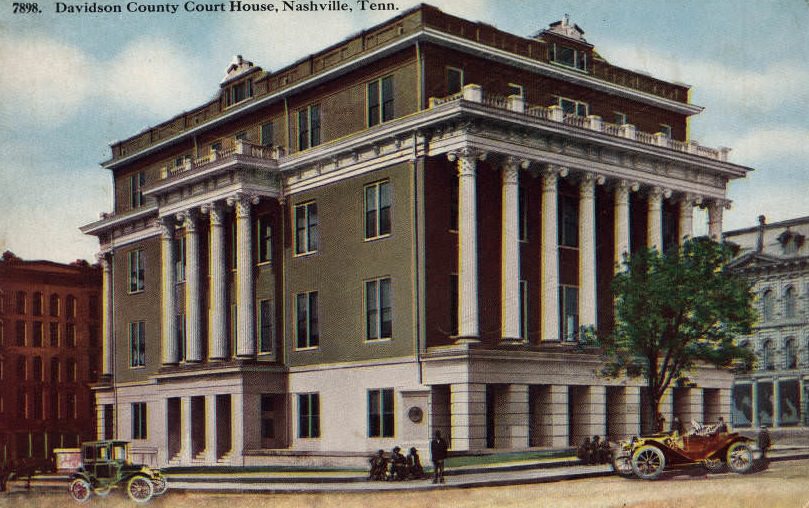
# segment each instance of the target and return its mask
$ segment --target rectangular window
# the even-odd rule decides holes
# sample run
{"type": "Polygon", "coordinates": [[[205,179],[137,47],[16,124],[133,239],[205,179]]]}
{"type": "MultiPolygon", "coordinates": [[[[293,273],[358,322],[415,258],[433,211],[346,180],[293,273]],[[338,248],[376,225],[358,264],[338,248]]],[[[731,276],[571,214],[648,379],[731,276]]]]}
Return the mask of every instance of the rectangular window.
{"type": "Polygon", "coordinates": [[[33,370],[33,379],[36,381],[44,381],[43,370],[42,359],[39,357],[34,357],[32,362],[33,370]]]}
{"type": "Polygon", "coordinates": [[[269,216],[260,216],[257,221],[257,254],[256,258],[259,263],[267,263],[272,261],[272,228],[270,218],[269,216]]]}
{"type": "Polygon", "coordinates": [[[519,221],[518,225],[519,231],[519,241],[528,241],[528,215],[527,190],[522,185],[518,189],[518,207],[519,221]]]}
{"type": "Polygon", "coordinates": [[[319,393],[298,394],[299,427],[298,438],[316,438],[320,437],[320,430],[319,421],[320,417],[319,398],[319,393]]]}
{"type": "Polygon", "coordinates": [[[181,313],[176,315],[175,332],[175,338],[177,346],[177,350],[179,353],[179,357],[181,360],[185,359],[186,328],[185,313],[181,313]]]}
{"type": "Polygon", "coordinates": [[[520,280],[519,284],[520,290],[520,338],[527,341],[528,337],[529,297],[528,288],[528,282],[525,280],[520,280]]]}
{"type": "Polygon", "coordinates": [[[664,124],[660,124],[660,130],[659,132],[663,134],[665,138],[671,138],[672,136],[672,129],[670,125],[664,124]]]}
{"type": "Polygon", "coordinates": [[[43,418],[43,395],[41,390],[35,390],[33,399],[33,419],[40,420],[43,418]]]}
{"type": "Polygon", "coordinates": [[[43,296],[41,292],[34,292],[32,300],[32,312],[34,316],[43,316],[43,296]]]}
{"type": "Polygon", "coordinates": [[[298,115],[298,146],[299,150],[303,150],[320,145],[320,105],[312,105],[307,108],[299,110],[298,115]]]}
{"type": "Polygon", "coordinates": [[[391,120],[394,116],[393,76],[389,76],[368,83],[367,90],[367,119],[369,127],[391,120]]]}
{"type": "Polygon", "coordinates": [[[142,189],[145,184],[145,172],[140,172],[129,176],[130,188],[130,208],[136,208],[143,205],[143,198],[142,189]]]}
{"type": "Polygon", "coordinates": [[[226,103],[226,107],[229,107],[239,103],[253,96],[253,86],[252,79],[247,80],[233,85],[225,92],[226,103]]]}
{"type": "Polygon", "coordinates": [[[449,283],[450,297],[450,314],[449,318],[450,326],[450,336],[457,336],[459,329],[458,317],[459,307],[459,280],[457,274],[451,274],[449,283]]]}
{"type": "Polygon", "coordinates": [[[372,184],[365,187],[365,239],[371,239],[389,235],[391,231],[391,199],[390,182],[386,181],[372,184]]]}
{"type": "Polygon", "coordinates": [[[19,380],[27,380],[27,367],[26,358],[22,356],[17,358],[17,370],[16,375],[19,380]]]}
{"type": "Polygon", "coordinates": [[[26,293],[22,291],[17,291],[16,296],[16,314],[26,314],[26,293]]]}
{"type": "Polygon", "coordinates": [[[66,413],[68,418],[77,419],[77,397],[75,393],[69,393],[66,398],[67,400],[67,409],[66,413]]]}
{"type": "Polygon", "coordinates": [[[72,295],[68,295],[66,302],[66,317],[69,319],[74,319],[77,314],[77,299],[72,295]]]}
{"type": "Polygon", "coordinates": [[[392,314],[391,281],[390,277],[376,280],[368,281],[365,284],[366,320],[366,340],[390,339],[392,336],[392,314]]]}
{"type": "Polygon", "coordinates": [[[561,45],[553,44],[551,48],[551,53],[550,57],[551,61],[563,65],[583,71],[587,71],[587,53],[583,51],[578,51],[571,47],[561,45]]]}
{"type": "Polygon", "coordinates": [[[66,335],[66,346],[72,348],[76,347],[76,325],[73,323],[68,323],[65,325],[66,335]]]}
{"type": "Polygon", "coordinates": [[[220,142],[216,142],[211,144],[210,149],[210,153],[214,153],[218,152],[222,150],[222,143],[220,142]]]}
{"type": "Polygon", "coordinates": [[[43,341],[44,332],[43,323],[40,321],[33,321],[33,328],[32,347],[42,347],[43,341]]]}
{"type": "Polygon", "coordinates": [[[261,300],[259,303],[259,353],[273,353],[273,321],[271,300],[261,300]]]}
{"type": "Polygon", "coordinates": [[[147,439],[147,407],[145,402],[131,403],[132,419],[132,439],[147,439]]]}
{"type": "Polygon", "coordinates": [[[313,202],[308,203],[295,206],[295,251],[296,255],[308,254],[316,252],[318,248],[318,215],[317,204],[313,202]]]}
{"type": "Polygon", "coordinates": [[[98,295],[93,294],[89,296],[89,301],[88,305],[89,317],[92,319],[98,319],[100,314],[100,304],[98,295]]]}
{"type": "Polygon", "coordinates": [[[135,293],[145,290],[144,264],[144,254],[142,250],[129,251],[128,259],[129,263],[129,293],[135,293]]]}
{"type": "Polygon", "coordinates": [[[578,324],[579,320],[578,309],[578,287],[560,286],[559,290],[560,316],[562,340],[569,341],[574,341],[578,339],[578,324]]]}
{"type": "Polygon", "coordinates": [[[181,236],[173,241],[174,257],[175,264],[174,269],[175,282],[178,283],[185,282],[186,276],[186,241],[184,236],[181,236]]]}
{"type": "Polygon", "coordinates": [[[269,146],[267,147],[273,146],[273,124],[270,122],[261,125],[261,145],[264,146],[269,146]]]}
{"type": "Polygon", "coordinates": [[[241,131],[237,133],[236,133],[234,137],[235,141],[246,141],[247,139],[247,132],[245,131],[241,131]]]}
{"type": "Polygon", "coordinates": [[[314,292],[302,293],[296,295],[296,307],[297,325],[296,329],[297,349],[316,348],[319,344],[318,302],[318,294],[315,290],[314,292]]]}
{"type": "Polygon", "coordinates": [[[145,321],[136,321],[134,322],[130,322],[129,327],[130,355],[129,367],[138,367],[145,366],[145,321]]]}
{"type": "Polygon", "coordinates": [[[462,91],[464,84],[464,75],[463,70],[451,67],[446,67],[447,95],[452,95],[462,91]]]}
{"type": "Polygon", "coordinates": [[[559,219],[558,242],[560,246],[571,247],[578,247],[578,200],[570,196],[559,194],[558,206],[559,208],[559,219]]]}
{"type": "Polygon", "coordinates": [[[59,337],[60,333],[59,323],[53,322],[49,324],[50,330],[50,347],[59,347],[59,337]]]}
{"type": "Polygon", "coordinates": [[[394,409],[393,388],[368,390],[368,437],[394,437],[394,409]]]}
{"type": "Polygon", "coordinates": [[[15,334],[15,346],[25,346],[26,342],[26,325],[25,321],[19,320],[14,324],[16,325],[15,334]]]}
{"type": "Polygon", "coordinates": [[[589,106],[587,103],[566,98],[560,97],[558,104],[562,109],[565,116],[575,116],[584,117],[588,116],[589,106]]]}
{"type": "Polygon", "coordinates": [[[92,347],[97,347],[99,342],[99,331],[98,327],[94,325],[90,325],[88,328],[89,340],[89,345],[92,347]]]}
{"type": "Polygon", "coordinates": [[[626,114],[621,112],[615,112],[615,124],[620,125],[624,125],[628,123],[626,114]]]}
{"type": "Polygon", "coordinates": [[[275,438],[275,427],[274,423],[275,417],[275,395],[271,394],[261,394],[261,436],[262,440],[270,440],[275,438]]]}
{"type": "Polygon", "coordinates": [[[524,86],[512,83],[508,83],[508,91],[507,96],[515,96],[524,97],[524,86]]]}
{"type": "Polygon", "coordinates": [[[50,379],[52,383],[56,383],[60,381],[60,366],[59,359],[54,357],[55,358],[51,358],[50,367],[50,379]]]}

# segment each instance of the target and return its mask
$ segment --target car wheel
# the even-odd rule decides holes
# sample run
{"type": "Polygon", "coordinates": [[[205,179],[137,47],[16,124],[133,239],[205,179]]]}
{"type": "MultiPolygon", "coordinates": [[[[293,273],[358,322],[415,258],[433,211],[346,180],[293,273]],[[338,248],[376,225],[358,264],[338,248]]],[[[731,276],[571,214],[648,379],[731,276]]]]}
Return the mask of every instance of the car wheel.
{"type": "Polygon", "coordinates": [[[130,499],[137,503],[146,503],[153,497],[153,487],[152,482],[149,478],[139,475],[131,478],[127,484],[127,493],[130,499]]]}
{"type": "Polygon", "coordinates": [[[645,480],[653,480],[659,477],[663,472],[665,465],[665,457],[662,451],[657,447],[650,445],[646,445],[637,449],[632,457],[632,469],[636,476],[645,480]]]}
{"type": "Polygon", "coordinates": [[[111,486],[106,486],[108,487],[98,488],[94,489],[93,493],[98,496],[101,497],[105,497],[109,495],[111,491],[111,486]]]}
{"type": "Polygon", "coordinates": [[[705,460],[704,465],[705,469],[711,473],[721,473],[725,471],[725,465],[720,458],[710,458],[705,460]]]}
{"type": "Polygon", "coordinates": [[[633,474],[632,461],[630,455],[626,453],[622,453],[620,454],[616,454],[612,462],[613,469],[619,476],[626,477],[631,477],[633,474]]]}
{"type": "Polygon", "coordinates": [[[69,484],[69,492],[74,501],[81,503],[86,503],[90,498],[92,491],[90,483],[86,480],[82,478],[76,478],[69,484]]]}
{"type": "Polygon", "coordinates": [[[729,447],[727,451],[727,463],[731,471],[741,474],[750,471],[753,464],[753,453],[751,448],[744,442],[736,442],[729,447]]]}
{"type": "Polygon", "coordinates": [[[165,493],[168,488],[168,484],[166,478],[161,476],[162,477],[154,478],[152,479],[153,491],[153,496],[159,496],[165,493]]]}

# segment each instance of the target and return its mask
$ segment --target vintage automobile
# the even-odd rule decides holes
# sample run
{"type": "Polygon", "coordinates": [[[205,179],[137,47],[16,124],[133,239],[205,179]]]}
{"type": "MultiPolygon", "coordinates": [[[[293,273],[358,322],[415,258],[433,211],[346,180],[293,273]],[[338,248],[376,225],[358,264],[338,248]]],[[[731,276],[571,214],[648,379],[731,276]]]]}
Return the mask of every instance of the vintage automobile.
{"type": "Polygon", "coordinates": [[[752,440],[736,433],[716,432],[711,429],[698,426],[682,436],[677,432],[660,433],[645,437],[634,437],[629,441],[622,442],[614,454],[613,467],[617,474],[626,477],[636,476],[641,479],[652,480],[658,478],[665,470],[682,469],[695,466],[701,466],[711,472],[720,472],[727,468],[736,473],[747,473],[753,465],[753,453],[750,444],[752,440]]]}
{"type": "Polygon", "coordinates": [[[147,503],[153,496],[159,496],[166,492],[168,485],[166,478],[158,470],[145,465],[133,464],[128,460],[129,452],[129,443],[125,441],[108,440],[83,443],[81,449],[82,465],[70,476],[69,492],[72,498],[79,503],[87,502],[92,494],[107,496],[113,488],[125,487],[128,497],[137,503],[147,503]]]}

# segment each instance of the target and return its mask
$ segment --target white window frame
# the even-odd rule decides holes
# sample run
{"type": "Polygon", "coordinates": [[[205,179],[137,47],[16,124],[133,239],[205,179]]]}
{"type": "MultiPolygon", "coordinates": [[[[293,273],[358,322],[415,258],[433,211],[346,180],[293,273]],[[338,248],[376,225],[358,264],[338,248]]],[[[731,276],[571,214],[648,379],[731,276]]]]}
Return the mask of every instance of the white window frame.
{"type": "Polygon", "coordinates": [[[519,84],[513,83],[508,83],[508,87],[512,89],[518,90],[518,93],[512,94],[508,94],[508,96],[518,96],[522,98],[524,98],[525,97],[524,92],[524,86],[519,84]]]}
{"type": "Polygon", "coordinates": [[[294,308],[295,314],[294,318],[295,334],[295,350],[299,351],[306,350],[311,350],[319,348],[320,336],[320,318],[318,310],[319,304],[319,298],[318,291],[299,292],[295,296],[295,303],[294,308]],[[299,325],[299,318],[301,310],[301,297],[303,297],[305,302],[306,323],[305,336],[301,336],[301,331],[299,325]],[[313,329],[313,323],[316,323],[316,336],[312,333],[313,329]],[[311,299],[314,294],[314,306],[311,299]]]}
{"type": "Polygon", "coordinates": [[[130,294],[142,293],[145,289],[145,272],[144,253],[142,249],[136,249],[128,252],[128,275],[129,277],[128,292],[130,294]]]}
{"type": "Polygon", "coordinates": [[[257,337],[258,341],[257,348],[259,354],[272,354],[274,351],[274,337],[273,308],[271,299],[262,298],[257,301],[257,337]],[[269,334],[268,346],[266,349],[262,347],[265,342],[265,332],[269,334]],[[269,319],[269,324],[265,328],[265,317],[269,319]]]}
{"type": "Polygon", "coordinates": [[[142,189],[145,184],[145,172],[140,172],[130,175],[129,179],[130,193],[130,208],[137,208],[143,206],[143,198],[142,189]]]}
{"type": "Polygon", "coordinates": [[[319,103],[315,103],[298,110],[297,118],[298,138],[297,142],[298,148],[298,152],[318,146],[322,143],[322,109],[319,103]],[[305,119],[306,135],[305,140],[301,135],[302,119],[305,119]],[[314,136],[314,131],[313,126],[315,117],[313,113],[317,112],[317,136],[314,136]]]}
{"type": "Polygon", "coordinates": [[[627,114],[619,111],[614,111],[616,125],[624,125],[628,124],[628,119],[627,114]]]}
{"type": "Polygon", "coordinates": [[[146,364],[146,346],[145,325],[145,321],[133,321],[129,323],[129,368],[143,368],[146,364]],[[132,354],[136,352],[136,356],[132,354]]]}
{"type": "Polygon", "coordinates": [[[298,408],[298,439],[319,439],[321,436],[321,427],[320,423],[321,415],[319,399],[319,392],[313,392],[309,393],[299,393],[297,398],[298,408]],[[301,423],[306,415],[306,432],[304,432],[304,427],[301,423]],[[306,400],[306,407],[308,411],[305,415],[303,400],[306,400]],[[317,425],[312,425],[316,418],[317,425]]]}
{"type": "Polygon", "coordinates": [[[175,264],[174,269],[175,283],[180,284],[186,282],[186,239],[184,235],[182,235],[172,241],[172,245],[175,250],[174,253],[174,258],[175,264]]]}
{"type": "Polygon", "coordinates": [[[563,342],[575,342],[577,339],[577,334],[580,323],[580,312],[578,298],[579,287],[575,286],[559,284],[559,291],[560,327],[559,328],[560,340],[563,342]],[[575,300],[576,310],[576,323],[573,330],[567,330],[567,336],[565,333],[567,313],[567,309],[565,304],[567,297],[567,292],[570,290],[576,290],[576,296],[575,300]]]}
{"type": "Polygon", "coordinates": [[[395,411],[396,405],[395,399],[396,393],[393,388],[377,388],[368,390],[367,403],[367,415],[368,427],[367,434],[368,438],[388,439],[396,437],[396,415],[395,411]],[[372,434],[371,421],[376,417],[379,430],[378,434],[372,434]],[[376,400],[379,411],[376,415],[371,414],[372,398],[376,400]],[[386,409],[384,402],[386,393],[390,394],[389,398],[391,407],[386,409]],[[390,428],[385,425],[385,418],[388,413],[391,417],[390,428]]]}
{"type": "Polygon", "coordinates": [[[463,69],[451,66],[445,66],[445,82],[447,90],[447,95],[452,95],[463,92],[465,84],[465,78],[463,69]],[[460,86],[458,92],[449,92],[449,77],[451,72],[457,72],[459,75],[460,86]]]}
{"type": "MultiPolygon", "coordinates": [[[[571,114],[574,116],[581,117],[585,117],[589,115],[589,103],[573,99],[566,97],[559,96],[558,99],[557,105],[564,110],[564,102],[572,103],[575,113],[571,114]],[[584,115],[579,115],[579,108],[583,106],[585,111],[584,115]]],[[[567,115],[571,115],[569,112],[567,115]]]]}
{"type": "Polygon", "coordinates": [[[668,139],[672,139],[672,129],[671,125],[667,124],[659,124],[660,130],[659,132],[665,137],[668,139]]]}
{"type": "Polygon", "coordinates": [[[365,334],[366,342],[373,342],[388,341],[392,339],[393,331],[393,299],[392,282],[390,277],[382,277],[376,279],[366,280],[364,283],[364,294],[365,334]],[[383,335],[383,321],[384,309],[382,306],[382,290],[384,282],[387,282],[389,307],[388,308],[390,316],[390,333],[386,336],[383,335]],[[374,300],[376,304],[374,310],[376,317],[373,326],[374,330],[372,330],[371,315],[369,312],[369,292],[373,291],[374,300]],[[375,336],[372,337],[372,331],[375,336]]]}
{"type": "Polygon", "coordinates": [[[131,405],[132,418],[131,419],[131,436],[133,440],[143,440],[148,439],[148,414],[146,402],[133,402],[131,405]]]}
{"type": "Polygon", "coordinates": [[[258,265],[271,264],[272,262],[272,223],[269,215],[259,215],[256,221],[256,259],[258,265]]]}
{"type": "Polygon", "coordinates": [[[391,236],[392,226],[392,214],[393,202],[392,186],[390,180],[382,180],[364,186],[363,190],[364,212],[365,240],[375,240],[391,236]],[[381,199],[383,186],[387,187],[390,202],[387,207],[388,213],[388,224],[387,231],[382,231],[381,223],[382,209],[382,203],[381,199]],[[369,210],[368,195],[369,188],[374,190],[373,210],[369,210]],[[373,213],[375,218],[374,231],[369,232],[369,226],[368,221],[369,217],[369,213],[373,213]]]}
{"type": "Polygon", "coordinates": [[[394,80],[393,75],[389,75],[369,81],[366,86],[366,125],[368,128],[388,122],[395,118],[395,101],[394,80]],[[371,104],[372,92],[371,87],[376,84],[376,92],[377,110],[375,115],[371,115],[371,104]],[[384,85],[386,81],[390,83],[390,98],[386,102],[384,91],[384,85]]]}
{"type": "Polygon", "coordinates": [[[319,212],[316,201],[308,201],[294,206],[292,217],[292,229],[294,233],[295,257],[310,255],[318,251],[320,241],[319,228],[319,212]],[[305,245],[301,246],[298,237],[298,227],[297,225],[299,208],[304,210],[304,237],[303,242],[305,245]],[[309,218],[312,214],[311,207],[314,207],[316,220],[312,225],[309,218]]]}

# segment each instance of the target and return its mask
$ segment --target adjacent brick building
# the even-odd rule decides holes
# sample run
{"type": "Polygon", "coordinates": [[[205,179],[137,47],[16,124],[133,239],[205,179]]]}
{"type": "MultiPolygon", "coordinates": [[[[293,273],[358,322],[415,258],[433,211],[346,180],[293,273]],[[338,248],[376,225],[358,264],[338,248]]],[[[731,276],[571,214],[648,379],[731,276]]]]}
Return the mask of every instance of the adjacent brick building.
{"type": "Polygon", "coordinates": [[[2,464],[24,457],[51,458],[53,448],[72,447],[95,436],[95,402],[89,385],[98,381],[101,367],[101,272],[98,266],[91,266],[84,262],[63,264],[47,261],[25,261],[6,251],[0,263],[0,443],[2,464]]]}
{"type": "MultiPolygon", "coordinates": [[[[586,41],[580,28],[563,19],[532,37],[520,37],[422,5],[280,70],[264,70],[239,56],[229,68],[214,100],[112,146],[112,158],[104,164],[114,176],[115,210],[82,230],[100,238],[104,269],[104,372],[110,382],[97,390],[100,434],[133,440],[136,453],[156,464],[262,464],[311,460],[340,463],[395,444],[424,448],[433,430],[444,430],[456,452],[488,448],[566,447],[588,435],[625,436],[639,431],[644,397],[641,380],[607,380],[597,377],[598,357],[577,345],[580,326],[612,327],[611,278],[624,253],[646,245],[666,248],[691,235],[695,207],[708,208],[710,235],[719,238],[727,184],[749,170],[727,161],[727,149],[707,148],[687,138],[688,118],[703,109],[690,103],[688,87],[612,66],[586,41]]],[[[709,420],[730,413],[729,374],[702,368],[692,376],[698,385],[676,389],[662,402],[666,418],[709,420]]]]}

